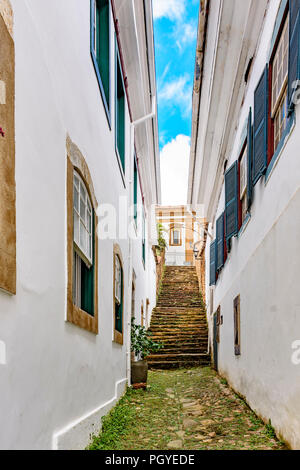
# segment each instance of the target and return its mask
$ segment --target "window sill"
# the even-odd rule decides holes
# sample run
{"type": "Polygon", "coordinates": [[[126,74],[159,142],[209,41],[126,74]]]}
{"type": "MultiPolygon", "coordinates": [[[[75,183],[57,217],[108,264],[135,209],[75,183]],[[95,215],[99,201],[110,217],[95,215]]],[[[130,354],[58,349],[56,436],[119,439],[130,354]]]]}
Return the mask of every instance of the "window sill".
{"type": "Polygon", "coordinates": [[[248,212],[242,225],[238,233],[237,238],[239,239],[245,231],[250,221],[251,217],[250,213],[248,212]]]}
{"type": "Polygon", "coordinates": [[[114,338],[113,342],[119,345],[123,346],[123,333],[118,332],[120,331],[114,330],[114,338]]]}
{"type": "Polygon", "coordinates": [[[285,130],[284,134],[280,141],[276,150],[268,166],[265,177],[265,185],[267,184],[272,174],[274,169],[276,166],[285,147],[295,127],[295,113],[294,111],[290,118],[286,129],[285,130]]]}

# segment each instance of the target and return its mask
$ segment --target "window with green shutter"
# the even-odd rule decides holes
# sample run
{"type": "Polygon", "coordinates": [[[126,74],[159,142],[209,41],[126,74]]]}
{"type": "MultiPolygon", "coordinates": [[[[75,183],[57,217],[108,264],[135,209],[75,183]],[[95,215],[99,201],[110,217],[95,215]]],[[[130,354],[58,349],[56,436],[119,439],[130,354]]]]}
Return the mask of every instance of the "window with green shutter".
{"type": "Polygon", "coordinates": [[[94,317],[95,310],[94,305],[94,224],[94,213],[90,199],[87,190],[83,181],[78,173],[74,171],[73,200],[73,215],[74,237],[74,255],[73,294],[73,300],[74,304],[83,311],[94,317]]]}
{"type": "Polygon", "coordinates": [[[103,102],[108,119],[110,124],[110,4],[109,0],[91,0],[91,53],[99,86],[101,93],[103,102]]]}
{"type": "Polygon", "coordinates": [[[210,286],[212,286],[216,284],[217,275],[216,266],[216,240],[210,244],[210,286]]]}
{"type": "Polygon", "coordinates": [[[116,147],[116,151],[122,168],[122,172],[125,173],[125,95],[121,64],[118,49],[116,44],[116,102],[115,119],[116,147]]]}
{"type": "Polygon", "coordinates": [[[222,213],[222,214],[218,219],[216,223],[216,256],[216,267],[217,271],[219,271],[223,268],[224,264],[224,213],[222,213]]]}
{"type": "Polygon", "coordinates": [[[146,255],[146,238],[145,240],[146,234],[146,228],[145,213],[143,209],[143,219],[142,236],[142,257],[144,265],[145,267],[146,255]]]}
{"type": "Polygon", "coordinates": [[[134,158],[134,188],[133,186],[134,194],[134,220],[137,227],[137,214],[138,216],[137,205],[138,187],[138,172],[136,158],[134,158]]]}
{"type": "Polygon", "coordinates": [[[269,86],[268,79],[268,66],[266,66],[265,70],[258,84],[254,94],[254,134],[253,141],[254,139],[253,160],[252,177],[253,185],[255,185],[266,171],[268,158],[268,90],[269,86]]]}
{"type": "Polygon", "coordinates": [[[238,190],[239,186],[238,181],[238,162],[236,161],[228,170],[225,175],[225,228],[226,238],[227,244],[230,239],[238,233],[238,190]]]}

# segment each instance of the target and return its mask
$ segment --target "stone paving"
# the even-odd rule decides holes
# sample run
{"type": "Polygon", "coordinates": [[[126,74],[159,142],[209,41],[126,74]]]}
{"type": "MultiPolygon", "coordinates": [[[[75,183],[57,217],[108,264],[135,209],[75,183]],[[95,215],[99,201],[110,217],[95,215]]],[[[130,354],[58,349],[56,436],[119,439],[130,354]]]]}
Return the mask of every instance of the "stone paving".
{"type": "Polygon", "coordinates": [[[215,372],[208,368],[199,368],[190,370],[158,371],[150,372],[148,391],[135,391],[130,389],[117,406],[104,421],[102,434],[94,439],[91,450],[101,449],[110,450],[282,450],[286,449],[284,443],[278,441],[271,425],[265,425],[227,385],[225,381],[220,379],[215,372]]]}

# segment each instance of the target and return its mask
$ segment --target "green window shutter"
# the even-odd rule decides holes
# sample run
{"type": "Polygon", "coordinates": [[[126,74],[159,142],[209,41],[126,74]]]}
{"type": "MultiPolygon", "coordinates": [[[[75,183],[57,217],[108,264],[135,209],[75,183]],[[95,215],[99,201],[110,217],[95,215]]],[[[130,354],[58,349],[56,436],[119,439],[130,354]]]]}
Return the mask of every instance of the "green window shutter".
{"type": "Polygon", "coordinates": [[[233,236],[237,235],[238,231],[238,162],[236,161],[225,174],[225,227],[226,237],[227,243],[233,236]]]}
{"type": "Polygon", "coordinates": [[[145,264],[146,255],[146,251],[145,234],[145,214],[143,210],[143,231],[142,238],[143,236],[142,243],[142,256],[144,264],[145,264]]]}
{"type": "Polygon", "coordinates": [[[218,219],[216,223],[216,255],[217,253],[216,260],[216,270],[219,271],[223,268],[224,264],[224,213],[222,213],[222,214],[218,219]]]}
{"type": "Polygon", "coordinates": [[[247,170],[248,168],[247,181],[247,197],[248,209],[249,211],[252,204],[253,191],[252,180],[252,170],[253,148],[253,136],[252,115],[252,110],[250,107],[248,122],[247,142],[248,160],[248,165],[247,170]]]}
{"type": "Polygon", "coordinates": [[[138,176],[137,163],[135,157],[134,160],[134,218],[136,225],[137,223],[137,207],[138,183],[138,176]]]}
{"type": "Polygon", "coordinates": [[[268,138],[268,66],[266,66],[265,70],[259,82],[254,95],[254,142],[253,157],[252,178],[253,186],[257,183],[266,170],[267,166],[268,138]]]}
{"type": "Polygon", "coordinates": [[[293,86],[295,81],[300,79],[300,39],[299,41],[300,33],[300,0],[289,0],[289,12],[290,16],[289,21],[289,61],[288,84],[288,101],[290,110],[292,110],[294,107],[293,99],[294,93],[298,87],[293,86]]]}
{"type": "Polygon", "coordinates": [[[109,0],[91,0],[91,53],[98,82],[103,102],[108,119],[110,124],[110,11],[110,4],[109,0]]]}
{"type": "Polygon", "coordinates": [[[94,229],[95,217],[93,212],[92,230],[93,236],[92,242],[93,244],[93,264],[89,269],[87,266],[82,260],[81,265],[81,309],[93,317],[95,312],[94,307],[94,290],[95,268],[95,256],[94,249],[95,251],[94,229]]]}
{"type": "Polygon", "coordinates": [[[210,286],[212,286],[216,284],[216,273],[217,275],[216,268],[216,239],[210,246],[210,286]]]}
{"type": "MultiPolygon", "coordinates": [[[[116,144],[118,153],[122,167],[124,173],[125,171],[125,95],[122,74],[118,52],[116,51],[116,105],[116,144]]],[[[116,48],[117,51],[117,45],[116,48]]]]}

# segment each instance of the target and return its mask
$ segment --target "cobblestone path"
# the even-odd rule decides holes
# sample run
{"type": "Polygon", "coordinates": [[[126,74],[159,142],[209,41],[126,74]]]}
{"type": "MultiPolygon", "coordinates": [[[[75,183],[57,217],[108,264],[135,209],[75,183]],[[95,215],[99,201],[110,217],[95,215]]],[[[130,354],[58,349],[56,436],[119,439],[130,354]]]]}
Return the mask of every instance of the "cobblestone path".
{"type": "Polygon", "coordinates": [[[209,368],[168,371],[154,371],[149,373],[149,386],[147,391],[129,389],[127,393],[104,421],[103,430],[100,436],[95,438],[89,449],[122,450],[285,450],[285,445],[277,440],[271,425],[265,425],[231,389],[209,368]]]}

